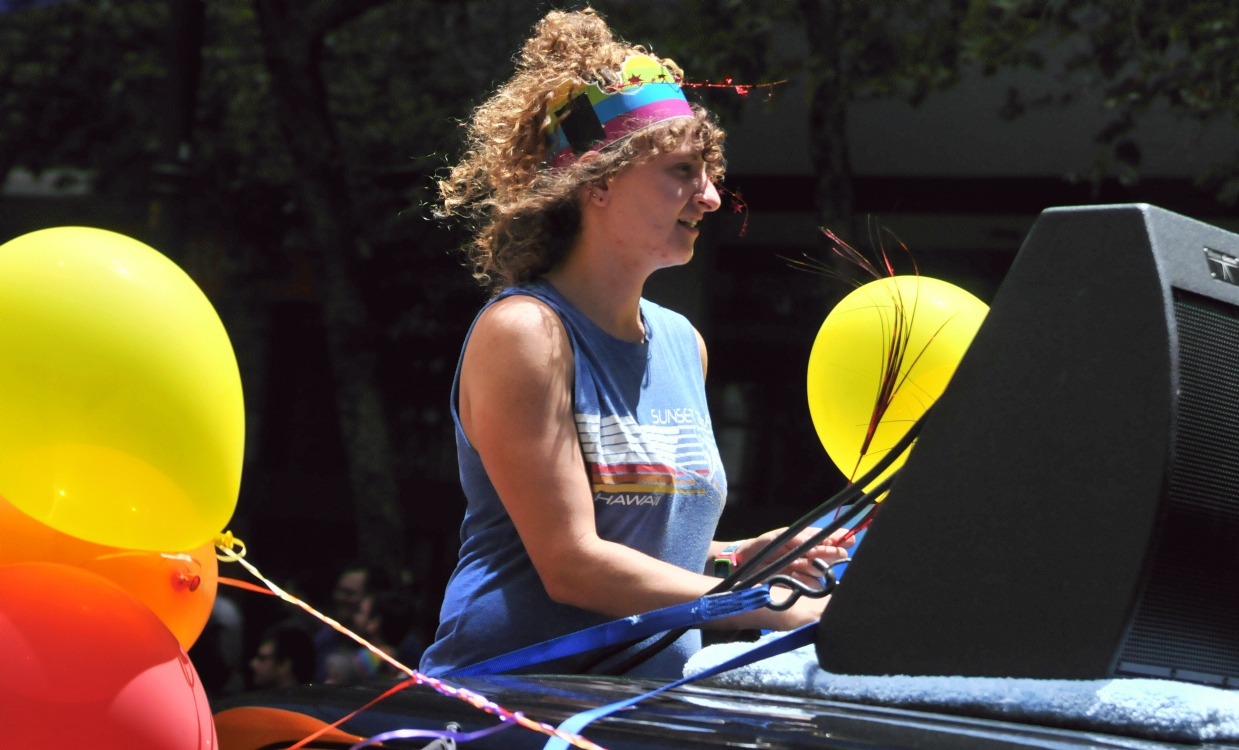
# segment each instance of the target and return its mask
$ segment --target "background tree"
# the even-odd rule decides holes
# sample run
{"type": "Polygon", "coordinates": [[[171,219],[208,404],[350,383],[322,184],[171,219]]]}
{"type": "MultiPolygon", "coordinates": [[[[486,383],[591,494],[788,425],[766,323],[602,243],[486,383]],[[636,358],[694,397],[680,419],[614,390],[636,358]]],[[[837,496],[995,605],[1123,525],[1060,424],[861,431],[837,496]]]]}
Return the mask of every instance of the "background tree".
{"type": "Polygon", "coordinates": [[[253,0],[264,57],[271,80],[275,116],[296,174],[295,190],[305,227],[316,284],[323,299],[323,318],[336,385],[336,405],[346,452],[357,521],[359,552],[365,561],[398,572],[404,562],[403,514],[400,507],[383,398],[376,380],[375,332],[352,267],[353,259],[364,253],[365,241],[354,207],[354,202],[321,68],[326,35],[387,0],[318,0],[308,3],[285,0],[253,0]]]}
{"type": "MultiPolygon", "coordinates": [[[[323,530],[323,537],[269,549],[272,572],[308,580],[324,576],[358,552],[395,569],[405,536],[413,541],[412,569],[431,606],[455,556],[455,535],[462,506],[446,399],[464,330],[484,297],[452,251],[464,239],[430,220],[425,205],[433,193],[432,176],[459,148],[457,123],[510,70],[512,54],[541,12],[536,4],[521,2],[427,2],[400,0],[309,30],[296,17],[279,27],[280,5],[267,10],[249,0],[218,0],[207,4],[201,76],[193,133],[186,256],[180,259],[220,310],[238,353],[246,387],[248,432],[247,467],[239,524],[267,501],[262,476],[264,393],[296,386],[264,379],[272,345],[270,323],[273,306],[289,294],[323,303],[323,320],[334,319],[336,356],[355,377],[328,408],[344,434],[351,419],[354,446],[344,445],[349,471],[356,463],[361,491],[338,497],[334,504],[355,511],[356,522],[323,530]],[[283,76],[295,78],[291,104],[276,94],[283,76]],[[259,14],[269,12],[279,26],[264,37],[259,14]],[[312,542],[320,549],[310,561],[292,551],[312,542]],[[305,116],[288,127],[295,106],[305,116]],[[322,141],[331,148],[308,155],[322,141]]],[[[93,205],[114,206],[126,216],[98,215],[88,221],[150,239],[146,214],[151,167],[166,156],[159,113],[168,72],[162,49],[170,18],[164,0],[133,0],[125,4],[83,0],[0,16],[0,167],[24,166],[37,173],[50,165],[95,171],[93,205]]]]}
{"type": "MultiPolygon", "coordinates": [[[[819,223],[845,237],[851,236],[854,195],[851,166],[848,154],[847,112],[853,102],[883,97],[900,97],[917,106],[929,93],[956,85],[978,41],[987,2],[980,0],[785,0],[755,3],[738,0],[686,0],[654,6],[630,0],[609,0],[602,5],[608,9],[616,26],[631,39],[652,43],[659,53],[677,59],[692,79],[756,84],[790,78],[791,85],[773,89],[774,95],[791,95],[796,85],[802,86],[809,103],[810,158],[816,178],[815,200],[819,223]],[[674,21],[691,17],[691,24],[674,21]]],[[[713,110],[735,115],[739,110],[734,92],[706,93],[713,110]]]]}
{"type": "MultiPolygon", "coordinates": [[[[1185,117],[1203,122],[1226,120],[1239,126],[1239,5],[1218,0],[1204,0],[1185,4],[1159,0],[1134,3],[1121,0],[1009,0],[984,4],[975,15],[978,56],[990,68],[1026,64],[1038,70],[1047,70],[1047,56],[1056,55],[1062,58],[1055,85],[1029,100],[1028,91],[1010,90],[1005,113],[1014,118],[1031,106],[1070,103],[1099,93],[1102,106],[1112,114],[1109,121],[1095,136],[1101,153],[1091,172],[1095,181],[1114,173],[1125,182],[1136,181],[1143,154],[1131,135],[1142,118],[1160,104],[1185,117]]],[[[1239,156],[1215,165],[1200,180],[1215,189],[1220,200],[1232,204],[1239,196],[1239,156]]]]}
{"type": "Polygon", "coordinates": [[[160,59],[159,34],[168,17],[161,3],[116,4],[62,3],[43,8],[0,14],[0,176],[19,166],[37,174],[48,167],[70,165],[94,172],[100,187],[118,194],[135,195],[145,183],[154,154],[149,137],[157,120],[155,98],[163,72],[160,59]]]}

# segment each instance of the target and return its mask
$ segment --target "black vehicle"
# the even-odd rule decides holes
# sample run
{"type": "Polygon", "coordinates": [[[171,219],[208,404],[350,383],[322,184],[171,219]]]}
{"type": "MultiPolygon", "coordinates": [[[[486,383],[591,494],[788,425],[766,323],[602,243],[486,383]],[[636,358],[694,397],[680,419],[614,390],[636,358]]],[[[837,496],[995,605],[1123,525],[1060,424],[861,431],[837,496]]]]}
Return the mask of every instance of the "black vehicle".
{"type": "MultiPolygon", "coordinates": [[[[609,750],[668,748],[726,748],[936,750],[1080,749],[1166,750],[1188,746],[1098,733],[759,692],[688,685],[646,700],[635,708],[596,722],[585,731],[586,736],[609,750]]],[[[376,698],[394,683],[348,687],[308,686],[241,695],[220,704],[216,716],[220,728],[220,750],[279,750],[309,735],[304,724],[276,740],[266,713],[234,710],[250,708],[277,709],[332,723],[376,698]]],[[[657,680],[547,675],[470,678],[452,681],[534,719],[555,725],[578,712],[640,694],[660,686],[657,680]]],[[[416,686],[404,689],[341,725],[343,731],[361,738],[399,729],[444,729],[453,723],[466,733],[494,725],[496,720],[460,700],[441,695],[426,687],[416,686]]],[[[462,746],[479,750],[539,750],[548,737],[515,726],[462,746]]],[[[343,749],[352,743],[327,736],[306,747],[343,749]]],[[[429,740],[385,743],[385,747],[424,747],[429,740]]],[[[1195,748],[1235,748],[1239,745],[1205,744],[1195,748]]]]}

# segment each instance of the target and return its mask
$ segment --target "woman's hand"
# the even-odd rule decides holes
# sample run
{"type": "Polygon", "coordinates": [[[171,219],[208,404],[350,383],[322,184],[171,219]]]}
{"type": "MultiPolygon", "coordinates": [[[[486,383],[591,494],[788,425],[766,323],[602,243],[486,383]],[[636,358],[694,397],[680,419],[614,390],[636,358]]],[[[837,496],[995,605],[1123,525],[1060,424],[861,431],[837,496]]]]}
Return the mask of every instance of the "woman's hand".
{"type": "MultiPolygon", "coordinates": [[[[705,628],[791,630],[819,621],[829,601],[829,596],[816,599],[801,596],[788,610],[778,612],[764,608],[707,624],[705,628]]],[[[789,575],[810,586],[818,586],[820,573],[812,564],[812,559],[820,559],[829,564],[848,558],[847,550],[856,544],[852,538],[844,539],[849,531],[841,528],[777,573],[789,575]]],[[[754,538],[731,543],[715,542],[711,550],[712,555],[718,555],[727,546],[736,545],[736,562],[741,565],[783,533],[786,529],[777,529],[754,538]]],[[[766,560],[771,561],[800,545],[816,533],[818,529],[807,529],[778,548],[766,560]]],[[[787,589],[777,586],[771,591],[775,601],[781,601],[792,593],[787,589]]]]}
{"type": "MultiPolygon", "coordinates": [[[[855,544],[854,537],[843,541],[849,530],[840,529],[802,556],[777,573],[790,575],[798,580],[813,585],[821,575],[811,563],[812,559],[820,559],[829,564],[848,558],[847,550],[855,544]]],[[[737,563],[742,564],[784,532],[786,527],[767,532],[758,537],[737,542],[737,563]]],[[[811,528],[803,531],[766,558],[766,562],[771,562],[809,539],[818,529],[811,528]]]]}
{"type": "MultiPolygon", "coordinates": [[[[730,630],[759,629],[789,631],[819,621],[830,599],[830,595],[819,599],[801,597],[787,610],[779,611],[763,608],[703,624],[702,628],[730,630]]],[[[775,601],[781,601],[792,592],[781,587],[776,587],[771,591],[775,601]]]]}
{"type": "MultiPolygon", "coordinates": [[[[827,596],[819,599],[800,598],[787,610],[780,612],[767,611],[768,616],[775,622],[767,629],[780,630],[792,630],[819,621],[831,597],[827,596]]],[[[781,592],[788,591],[777,586],[772,592],[776,600],[781,600],[781,592]]]]}

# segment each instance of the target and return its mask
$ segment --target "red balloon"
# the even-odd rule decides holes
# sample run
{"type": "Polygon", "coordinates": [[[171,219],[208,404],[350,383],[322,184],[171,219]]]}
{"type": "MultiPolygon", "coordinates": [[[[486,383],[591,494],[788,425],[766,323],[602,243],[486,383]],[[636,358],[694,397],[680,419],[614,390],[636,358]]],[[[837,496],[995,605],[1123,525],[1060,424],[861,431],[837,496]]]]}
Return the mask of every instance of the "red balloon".
{"type": "Polygon", "coordinates": [[[195,669],[176,639],[151,611],[105,578],[79,568],[51,563],[27,563],[0,567],[0,747],[10,750],[45,750],[51,748],[90,748],[94,750],[215,750],[217,742],[211,712],[195,669]]]}

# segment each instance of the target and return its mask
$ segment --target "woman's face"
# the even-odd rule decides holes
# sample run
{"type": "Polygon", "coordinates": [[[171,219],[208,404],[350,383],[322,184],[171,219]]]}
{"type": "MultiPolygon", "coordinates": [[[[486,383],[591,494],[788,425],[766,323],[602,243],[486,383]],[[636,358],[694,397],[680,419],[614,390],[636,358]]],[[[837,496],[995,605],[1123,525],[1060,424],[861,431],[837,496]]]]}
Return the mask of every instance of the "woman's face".
{"type": "Polygon", "coordinates": [[[611,253],[618,250],[620,262],[637,271],[685,264],[692,256],[694,243],[699,233],[697,225],[704,215],[719,208],[720,200],[717,190],[707,175],[706,166],[699,150],[688,139],[678,149],[661,154],[625,170],[609,180],[605,187],[591,187],[585,197],[592,210],[587,210],[585,221],[593,221],[611,253]]]}

